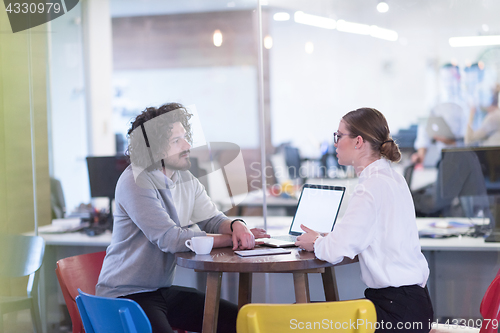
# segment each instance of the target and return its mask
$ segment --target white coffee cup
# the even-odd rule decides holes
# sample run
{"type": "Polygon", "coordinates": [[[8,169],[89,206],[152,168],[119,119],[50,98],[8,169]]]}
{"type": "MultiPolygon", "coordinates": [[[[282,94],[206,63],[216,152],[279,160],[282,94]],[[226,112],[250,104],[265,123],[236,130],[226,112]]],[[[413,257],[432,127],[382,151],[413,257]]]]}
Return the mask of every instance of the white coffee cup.
{"type": "Polygon", "coordinates": [[[190,249],[196,253],[196,254],[201,255],[209,254],[211,252],[213,245],[213,237],[207,236],[195,236],[197,237],[192,237],[192,238],[185,241],[185,245],[190,249]]]}

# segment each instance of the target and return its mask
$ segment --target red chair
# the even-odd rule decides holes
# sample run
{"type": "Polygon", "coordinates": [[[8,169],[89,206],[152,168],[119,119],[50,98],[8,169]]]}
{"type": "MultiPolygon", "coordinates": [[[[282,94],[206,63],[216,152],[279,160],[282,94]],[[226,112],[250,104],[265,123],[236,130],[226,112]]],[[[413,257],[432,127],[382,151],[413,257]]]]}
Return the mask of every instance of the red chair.
{"type": "Polygon", "coordinates": [[[482,300],[480,307],[480,312],[484,319],[483,318],[482,326],[479,333],[489,333],[498,332],[498,328],[500,327],[500,269],[497,275],[488,288],[482,300]]]}
{"type": "Polygon", "coordinates": [[[72,321],[72,333],[84,333],[84,328],[78,310],[75,298],[79,295],[78,288],[87,293],[94,295],[96,286],[106,252],[101,250],[101,252],[79,255],[62,259],[57,262],[56,274],[72,321]]]}
{"type": "MultiPolygon", "coordinates": [[[[88,294],[95,295],[95,289],[106,252],[101,250],[101,252],[79,255],[62,259],[57,262],[56,274],[72,321],[72,333],[83,333],[85,332],[75,299],[79,295],[78,288],[88,294]]],[[[185,331],[173,328],[179,333],[186,333],[185,331]]]]}

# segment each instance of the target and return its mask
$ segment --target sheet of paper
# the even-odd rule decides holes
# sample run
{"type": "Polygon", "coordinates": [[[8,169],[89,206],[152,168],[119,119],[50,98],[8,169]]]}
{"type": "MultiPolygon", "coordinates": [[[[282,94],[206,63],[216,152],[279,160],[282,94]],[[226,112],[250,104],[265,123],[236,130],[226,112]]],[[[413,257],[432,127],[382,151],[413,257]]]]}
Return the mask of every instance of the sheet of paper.
{"type": "Polygon", "coordinates": [[[88,221],[87,223],[81,223],[81,218],[70,218],[66,219],[56,219],[52,220],[52,224],[44,226],[39,227],[38,230],[41,233],[61,233],[68,232],[77,231],[89,225],[88,221]]]}
{"type": "Polygon", "coordinates": [[[249,250],[235,251],[236,254],[243,257],[253,256],[272,255],[283,254],[287,254],[291,253],[291,251],[286,249],[278,248],[273,248],[269,249],[257,249],[249,250]]]}

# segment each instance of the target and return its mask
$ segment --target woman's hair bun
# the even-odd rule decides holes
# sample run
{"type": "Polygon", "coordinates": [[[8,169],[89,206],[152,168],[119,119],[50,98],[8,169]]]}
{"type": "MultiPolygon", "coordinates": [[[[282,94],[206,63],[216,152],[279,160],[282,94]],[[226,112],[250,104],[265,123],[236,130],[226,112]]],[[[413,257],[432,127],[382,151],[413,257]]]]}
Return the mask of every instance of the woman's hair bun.
{"type": "Polygon", "coordinates": [[[399,162],[401,158],[401,153],[397,144],[391,139],[384,141],[381,145],[380,149],[381,155],[386,157],[388,159],[393,162],[399,162]]]}

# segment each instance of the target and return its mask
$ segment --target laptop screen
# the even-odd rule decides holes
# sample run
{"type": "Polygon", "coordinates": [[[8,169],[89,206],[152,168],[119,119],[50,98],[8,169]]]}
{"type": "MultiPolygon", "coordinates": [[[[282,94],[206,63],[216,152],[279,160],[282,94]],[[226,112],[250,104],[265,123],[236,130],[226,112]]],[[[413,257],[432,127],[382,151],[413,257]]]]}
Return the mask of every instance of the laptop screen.
{"type": "Polygon", "coordinates": [[[299,235],[304,232],[299,226],[302,224],[318,232],[331,232],[335,223],[345,191],[345,187],[341,187],[318,185],[305,184],[302,190],[296,212],[290,228],[290,234],[299,235]]]}

